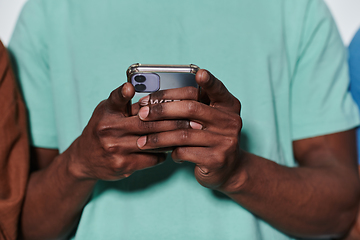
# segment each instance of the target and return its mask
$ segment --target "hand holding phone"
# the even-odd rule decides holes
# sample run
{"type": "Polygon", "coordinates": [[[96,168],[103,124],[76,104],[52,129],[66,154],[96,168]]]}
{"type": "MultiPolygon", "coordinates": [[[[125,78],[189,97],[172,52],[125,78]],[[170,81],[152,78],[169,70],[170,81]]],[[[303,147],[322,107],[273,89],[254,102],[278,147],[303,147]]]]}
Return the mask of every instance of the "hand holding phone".
{"type": "Polygon", "coordinates": [[[201,88],[202,94],[207,96],[209,100],[209,104],[197,101],[194,97],[194,88],[169,89],[162,92],[151,94],[148,99],[156,99],[163,94],[165,99],[175,99],[178,97],[184,100],[163,104],[150,104],[140,108],[137,115],[143,122],[161,122],[165,120],[184,120],[189,121],[190,128],[178,128],[173,130],[144,135],[137,140],[138,148],[146,152],[162,149],[172,148],[171,158],[176,162],[191,162],[195,164],[195,177],[201,185],[213,189],[226,192],[233,192],[235,184],[226,184],[235,182],[241,178],[242,171],[241,164],[242,153],[239,143],[242,125],[240,114],[241,103],[226,89],[225,85],[206,70],[200,69],[196,75],[196,81],[201,88]],[[196,123],[196,127],[191,123],[196,123]]]}

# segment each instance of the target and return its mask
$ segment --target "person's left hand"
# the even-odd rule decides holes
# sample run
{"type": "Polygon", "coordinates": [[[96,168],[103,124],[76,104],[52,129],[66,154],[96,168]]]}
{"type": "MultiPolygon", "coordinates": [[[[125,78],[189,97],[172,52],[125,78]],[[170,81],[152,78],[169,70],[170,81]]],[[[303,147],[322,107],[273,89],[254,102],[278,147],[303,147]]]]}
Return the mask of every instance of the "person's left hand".
{"type": "Polygon", "coordinates": [[[137,142],[138,147],[144,151],[148,151],[165,148],[175,147],[172,153],[173,160],[177,162],[188,161],[196,164],[195,171],[195,176],[199,183],[203,186],[225,192],[230,193],[239,186],[241,179],[240,175],[241,165],[241,152],[239,144],[242,122],[240,115],[241,106],[239,100],[234,97],[226,88],[222,83],[206,70],[200,70],[196,75],[196,81],[210,100],[209,106],[194,100],[197,99],[196,89],[191,87],[166,90],[154,93],[142,99],[146,106],[142,107],[138,113],[139,118],[144,121],[155,121],[169,119],[186,119],[190,120],[191,129],[179,129],[172,131],[152,134],[139,138],[137,142]],[[175,99],[183,101],[168,102],[159,104],[147,105],[145,104],[151,100],[159,99],[159,98],[173,100],[175,99]]]}

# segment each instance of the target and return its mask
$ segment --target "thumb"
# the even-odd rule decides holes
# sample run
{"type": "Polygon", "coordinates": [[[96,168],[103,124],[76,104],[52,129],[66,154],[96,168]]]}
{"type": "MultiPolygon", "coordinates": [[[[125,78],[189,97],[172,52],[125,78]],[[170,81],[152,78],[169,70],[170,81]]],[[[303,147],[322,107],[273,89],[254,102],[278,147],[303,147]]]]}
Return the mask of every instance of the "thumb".
{"type": "Polygon", "coordinates": [[[135,90],[132,84],[130,83],[125,83],[118,88],[112,91],[108,99],[107,98],[108,106],[109,110],[115,112],[122,112],[120,113],[128,114],[130,109],[129,108],[131,107],[129,102],[134,95],[135,94],[135,90]]]}
{"type": "Polygon", "coordinates": [[[221,81],[219,80],[208,71],[204,69],[200,69],[196,75],[196,80],[198,84],[202,89],[202,94],[206,94],[210,101],[210,106],[226,108],[236,112],[236,113],[240,113],[240,108],[241,108],[239,100],[232,95],[221,81]]]}

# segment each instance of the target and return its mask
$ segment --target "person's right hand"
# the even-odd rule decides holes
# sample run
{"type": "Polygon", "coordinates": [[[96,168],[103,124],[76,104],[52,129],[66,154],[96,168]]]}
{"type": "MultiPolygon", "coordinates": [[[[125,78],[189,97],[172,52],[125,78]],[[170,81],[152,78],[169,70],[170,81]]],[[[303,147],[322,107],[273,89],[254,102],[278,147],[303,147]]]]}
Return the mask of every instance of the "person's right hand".
{"type": "MultiPolygon", "coordinates": [[[[107,100],[102,101],[96,108],[88,124],[79,138],[77,138],[67,151],[71,157],[69,163],[69,171],[76,177],[80,179],[107,180],[119,180],[127,177],[136,171],[154,166],[164,161],[167,156],[163,153],[147,153],[140,150],[137,145],[137,141],[140,136],[151,133],[168,131],[180,128],[189,128],[189,122],[185,120],[180,120],[149,122],[142,121],[136,116],[128,116],[127,111],[127,104],[133,96],[135,92],[134,88],[130,83],[126,83],[113,91],[107,100]]],[[[135,113],[138,108],[135,103],[133,109],[135,113]]]]}

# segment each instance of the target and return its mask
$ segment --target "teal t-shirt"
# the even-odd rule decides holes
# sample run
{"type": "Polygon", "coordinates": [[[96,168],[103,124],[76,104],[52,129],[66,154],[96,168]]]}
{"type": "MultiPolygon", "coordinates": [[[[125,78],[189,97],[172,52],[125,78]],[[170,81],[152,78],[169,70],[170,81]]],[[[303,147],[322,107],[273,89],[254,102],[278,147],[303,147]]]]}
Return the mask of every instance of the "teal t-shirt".
{"type": "MultiPolygon", "coordinates": [[[[32,143],[35,147],[58,148],[62,153],[81,133],[97,104],[108,96],[111,91],[126,81],[125,71],[129,65],[137,62],[151,64],[194,64],[212,71],[242,103],[242,116],[244,125],[241,138],[241,148],[289,167],[296,166],[292,150],[292,141],[351,129],[359,123],[357,108],[348,92],[348,68],[346,64],[346,53],[333,20],[322,0],[235,0],[221,1],[205,0],[157,1],[137,0],[30,0],[26,4],[21,14],[9,47],[16,61],[17,71],[28,108],[32,143]]],[[[101,181],[96,185],[91,199],[84,209],[74,239],[207,239],[280,240],[292,238],[275,229],[222,194],[200,186],[193,175],[194,165],[187,163],[179,165],[168,159],[163,165],[135,173],[127,179],[114,182],[101,181]]]]}

